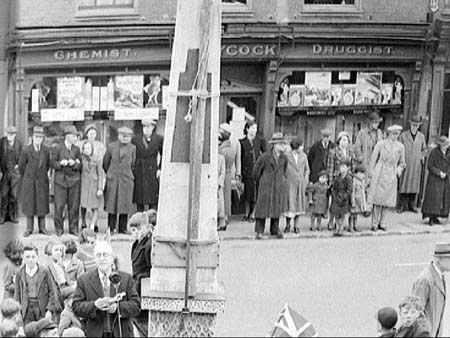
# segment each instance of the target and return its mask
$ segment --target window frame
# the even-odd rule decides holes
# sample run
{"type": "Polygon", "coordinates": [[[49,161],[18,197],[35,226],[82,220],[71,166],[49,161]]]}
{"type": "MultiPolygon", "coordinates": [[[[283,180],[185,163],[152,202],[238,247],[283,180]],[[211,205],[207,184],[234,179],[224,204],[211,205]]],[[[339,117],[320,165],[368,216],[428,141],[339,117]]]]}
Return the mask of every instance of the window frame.
{"type": "Polygon", "coordinates": [[[361,5],[362,1],[360,0],[353,0],[356,2],[353,4],[344,5],[318,4],[306,4],[304,0],[303,3],[302,14],[319,15],[328,15],[333,14],[344,15],[348,14],[349,15],[362,15],[361,5]]]}
{"type": "Polygon", "coordinates": [[[139,16],[139,4],[140,0],[131,0],[133,1],[132,5],[115,5],[97,6],[84,8],[79,6],[79,0],[75,1],[76,12],[75,19],[89,19],[104,18],[108,18],[127,19],[134,18],[139,16]]]}
{"type": "Polygon", "coordinates": [[[246,4],[244,4],[226,3],[222,2],[222,15],[225,17],[250,17],[254,15],[253,6],[253,0],[246,0],[246,4]]]}

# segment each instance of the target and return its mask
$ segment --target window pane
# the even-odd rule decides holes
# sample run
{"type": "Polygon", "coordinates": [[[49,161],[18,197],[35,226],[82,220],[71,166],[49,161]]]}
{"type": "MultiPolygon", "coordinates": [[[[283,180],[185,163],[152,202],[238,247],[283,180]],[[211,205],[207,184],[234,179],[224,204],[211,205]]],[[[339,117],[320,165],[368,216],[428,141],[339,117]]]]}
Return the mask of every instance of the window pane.
{"type": "Polygon", "coordinates": [[[90,7],[95,5],[95,0],[79,0],[79,7],[90,7]]]}
{"type": "Polygon", "coordinates": [[[355,4],[355,0],[305,0],[305,4],[308,5],[353,5],[355,4]]]}
{"type": "Polygon", "coordinates": [[[96,0],[96,5],[99,6],[105,6],[112,5],[114,4],[114,0],[96,0]]]}
{"type": "Polygon", "coordinates": [[[232,3],[243,4],[247,4],[247,0],[222,0],[223,3],[232,3]]]}
{"type": "Polygon", "coordinates": [[[127,5],[132,6],[133,4],[133,0],[115,0],[115,5],[122,5],[120,6],[127,5]]]}

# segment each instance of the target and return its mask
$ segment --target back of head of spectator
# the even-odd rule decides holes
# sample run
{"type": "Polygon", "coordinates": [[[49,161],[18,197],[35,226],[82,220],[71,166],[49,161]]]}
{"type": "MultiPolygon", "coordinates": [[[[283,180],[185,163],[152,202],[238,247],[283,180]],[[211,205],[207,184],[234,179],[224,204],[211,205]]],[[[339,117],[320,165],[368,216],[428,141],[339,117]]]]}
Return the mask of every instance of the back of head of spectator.
{"type": "Polygon", "coordinates": [[[17,337],[19,332],[19,326],[13,320],[7,319],[8,320],[3,320],[1,324],[0,325],[0,337],[17,337]]]}
{"type": "Polygon", "coordinates": [[[64,246],[65,250],[65,255],[70,255],[71,258],[77,251],[77,246],[74,240],[71,236],[67,235],[63,235],[61,238],[61,240],[64,246]]]}
{"type": "Polygon", "coordinates": [[[79,239],[80,245],[90,245],[93,247],[97,239],[97,234],[92,230],[88,228],[84,228],[81,232],[80,234],[80,238],[79,239]]]}
{"type": "Polygon", "coordinates": [[[59,337],[58,327],[51,319],[43,318],[38,321],[31,322],[25,326],[25,333],[26,337],[59,337]]]}
{"type": "Polygon", "coordinates": [[[62,337],[86,337],[84,332],[80,329],[75,327],[71,327],[64,330],[61,336],[62,337]]]}
{"type": "Polygon", "coordinates": [[[390,307],[386,307],[379,310],[378,311],[376,315],[377,323],[377,331],[383,334],[394,331],[396,325],[398,320],[398,315],[395,309],[390,307]]]}
{"type": "Polygon", "coordinates": [[[144,212],[138,212],[132,215],[128,223],[128,227],[130,231],[133,235],[136,240],[139,240],[144,237],[148,234],[153,232],[153,229],[156,223],[156,210],[152,209],[144,212]]]}
{"type": "Polygon", "coordinates": [[[21,306],[17,301],[12,298],[6,298],[2,303],[0,307],[1,314],[3,319],[11,320],[15,321],[20,327],[22,325],[21,306]]]}
{"type": "Polygon", "coordinates": [[[10,241],[5,247],[3,251],[6,257],[12,262],[16,265],[20,266],[22,264],[23,250],[23,245],[21,241],[17,239],[10,241]]]}

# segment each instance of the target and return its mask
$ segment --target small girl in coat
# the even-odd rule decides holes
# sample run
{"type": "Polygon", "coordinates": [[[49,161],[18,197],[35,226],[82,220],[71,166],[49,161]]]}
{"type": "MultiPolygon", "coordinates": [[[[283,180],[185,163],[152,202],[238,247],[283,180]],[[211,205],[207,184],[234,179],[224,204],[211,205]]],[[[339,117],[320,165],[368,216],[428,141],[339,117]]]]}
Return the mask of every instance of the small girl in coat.
{"type": "Polygon", "coordinates": [[[319,173],[319,180],[315,183],[307,188],[309,195],[309,200],[311,216],[311,223],[310,230],[315,232],[316,226],[316,219],[317,221],[317,230],[320,231],[322,230],[321,225],[322,220],[328,212],[328,200],[329,196],[328,177],[328,173],[325,169],[319,173]]]}
{"type": "Polygon", "coordinates": [[[82,228],[86,228],[88,226],[87,222],[87,210],[92,209],[92,217],[89,226],[96,232],[98,232],[98,227],[97,225],[99,209],[103,207],[103,194],[105,182],[105,176],[102,164],[102,159],[98,155],[94,154],[94,144],[90,141],[84,141],[82,148],[82,172],[81,195],[80,201],[82,222],[82,228]]]}
{"type": "Polygon", "coordinates": [[[349,218],[349,232],[354,232],[352,231],[361,232],[356,226],[358,214],[366,215],[369,211],[367,202],[366,191],[367,186],[365,178],[365,168],[362,164],[356,167],[355,172],[353,179],[352,195],[351,200],[351,212],[349,218]]]}
{"type": "Polygon", "coordinates": [[[15,282],[16,275],[19,270],[22,263],[23,249],[23,244],[18,240],[16,239],[9,242],[6,246],[3,251],[5,255],[6,259],[2,269],[2,274],[3,284],[4,288],[3,299],[14,298],[15,282]]]}
{"type": "Polygon", "coordinates": [[[349,174],[350,164],[349,162],[342,162],[339,166],[339,175],[335,177],[335,179],[331,187],[331,192],[332,200],[330,210],[330,217],[334,218],[336,223],[336,229],[334,235],[337,236],[342,236],[343,228],[343,224],[345,215],[350,212],[350,208],[352,189],[352,179],[349,174]]]}

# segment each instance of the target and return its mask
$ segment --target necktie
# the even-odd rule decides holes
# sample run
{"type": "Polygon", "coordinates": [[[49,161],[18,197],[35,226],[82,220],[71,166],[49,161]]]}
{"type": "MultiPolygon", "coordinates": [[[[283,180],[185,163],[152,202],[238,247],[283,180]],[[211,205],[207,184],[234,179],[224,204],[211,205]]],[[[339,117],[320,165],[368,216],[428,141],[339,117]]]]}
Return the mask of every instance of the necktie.
{"type": "Polygon", "coordinates": [[[104,296],[106,297],[110,297],[110,289],[108,283],[108,276],[107,278],[106,274],[103,274],[102,280],[103,284],[103,288],[104,296]]]}

